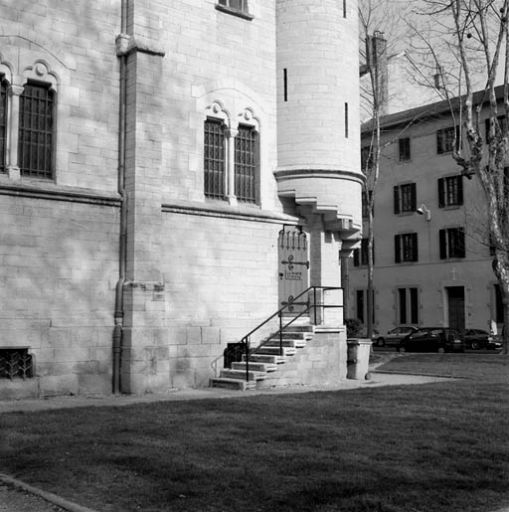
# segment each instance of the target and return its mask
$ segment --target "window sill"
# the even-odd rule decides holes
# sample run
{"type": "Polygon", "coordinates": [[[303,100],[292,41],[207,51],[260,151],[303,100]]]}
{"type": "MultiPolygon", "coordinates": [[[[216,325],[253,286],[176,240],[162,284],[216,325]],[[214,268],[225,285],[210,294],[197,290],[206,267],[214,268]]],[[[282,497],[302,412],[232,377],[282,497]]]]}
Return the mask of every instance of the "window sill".
{"type": "Polygon", "coordinates": [[[254,19],[254,16],[246,12],[244,12],[225,6],[218,4],[216,4],[215,8],[219,11],[250,21],[254,19]]]}

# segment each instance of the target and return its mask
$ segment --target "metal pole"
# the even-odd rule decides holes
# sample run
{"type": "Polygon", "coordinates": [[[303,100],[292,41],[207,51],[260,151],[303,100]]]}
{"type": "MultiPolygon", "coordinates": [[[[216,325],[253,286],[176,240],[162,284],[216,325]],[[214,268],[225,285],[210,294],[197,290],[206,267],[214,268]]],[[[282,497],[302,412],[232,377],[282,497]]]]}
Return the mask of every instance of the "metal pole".
{"type": "Polygon", "coordinates": [[[283,333],[282,316],[282,312],[280,312],[279,315],[279,335],[280,341],[280,356],[283,356],[283,333]]]}
{"type": "Polygon", "coordinates": [[[317,303],[316,286],[313,287],[314,300],[313,304],[314,312],[314,324],[317,325],[317,316],[316,309],[317,303]]]}
{"type": "Polygon", "coordinates": [[[246,382],[249,382],[249,339],[247,338],[245,339],[246,355],[246,382]]]}

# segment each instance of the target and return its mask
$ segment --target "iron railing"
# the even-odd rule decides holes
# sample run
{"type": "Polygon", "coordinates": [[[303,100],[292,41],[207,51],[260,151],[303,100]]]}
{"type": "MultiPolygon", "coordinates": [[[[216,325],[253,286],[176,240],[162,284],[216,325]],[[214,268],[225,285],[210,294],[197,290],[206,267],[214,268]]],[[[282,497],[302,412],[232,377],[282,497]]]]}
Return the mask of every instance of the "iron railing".
{"type": "Polygon", "coordinates": [[[313,311],[313,322],[316,326],[318,322],[318,310],[322,311],[327,308],[342,308],[342,304],[332,304],[328,305],[317,301],[319,291],[334,290],[340,290],[340,287],[311,286],[302,292],[265,320],[253,329],[242,338],[241,342],[244,346],[246,369],[246,381],[249,381],[249,356],[255,354],[270,341],[279,336],[279,354],[284,356],[283,343],[283,331],[287,328],[299,318],[313,311]],[[250,350],[250,337],[277,316],[279,320],[279,328],[277,332],[271,335],[253,350],[250,350]],[[284,323],[284,313],[288,311],[296,303],[298,299],[306,295],[307,293],[307,302],[301,304],[305,306],[302,311],[296,314],[292,312],[292,316],[289,322],[284,323]],[[311,296],[313,300],[311,304],[310,300],[311,296]]]}

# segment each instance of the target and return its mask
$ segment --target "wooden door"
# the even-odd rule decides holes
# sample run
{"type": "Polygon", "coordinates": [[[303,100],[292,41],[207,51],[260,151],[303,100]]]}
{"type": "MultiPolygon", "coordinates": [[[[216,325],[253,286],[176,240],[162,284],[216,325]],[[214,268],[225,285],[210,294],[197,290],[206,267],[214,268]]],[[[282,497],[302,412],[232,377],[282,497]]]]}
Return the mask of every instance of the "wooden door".
{"type": "Polygon", "coordinates": [[[449,327],[457,330],[461,332],[465,327],[465,306],[464,287],[460,286],[455,286],[453,287],[447,287],[448,304],[449,314],[449,327]]]}
{"type": "Polygon", "coordinates": [[[292,227],[286,226],[279,233],[278,245],[279,267],[279,299],[280,307],[291,303],[291,306],[286,311],[290,313],[298,313],[303,311],[308,305],[308,299],[307,294],[294,302],[292,300],[309,287],[309,280],[308,273],[309,267],[308,248],[306,234],[298,227],[292,227]]]}

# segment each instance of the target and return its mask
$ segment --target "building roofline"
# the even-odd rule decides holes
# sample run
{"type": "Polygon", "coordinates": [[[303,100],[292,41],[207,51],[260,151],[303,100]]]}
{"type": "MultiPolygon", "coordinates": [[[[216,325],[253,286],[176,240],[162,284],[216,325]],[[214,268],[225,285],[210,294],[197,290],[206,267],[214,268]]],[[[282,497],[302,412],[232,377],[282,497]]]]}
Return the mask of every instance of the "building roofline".
{"type": "MultiPolygon", "coordinates": [[[[385,115],[380,118],[380,126],[382,130],[388,130],[396,128],[400,126],[410,125],[427,120],[440,118],[450,114],[451,106],[454,110],[458,109],[459,102],[465,98],[465,96],[457,96],[448,100],[443,100],[391,114],[385,115]]],[[[372,131],[372,119],[361,125],[361,134],[364,135],[372,131]]],[[[474,104],[480,102],[485,94],[485,90],[479,90],[474,93],[474,104]]],[[[503,98],[504,85],[495,87],[495,93],[497,100],[503,98]]]]}

